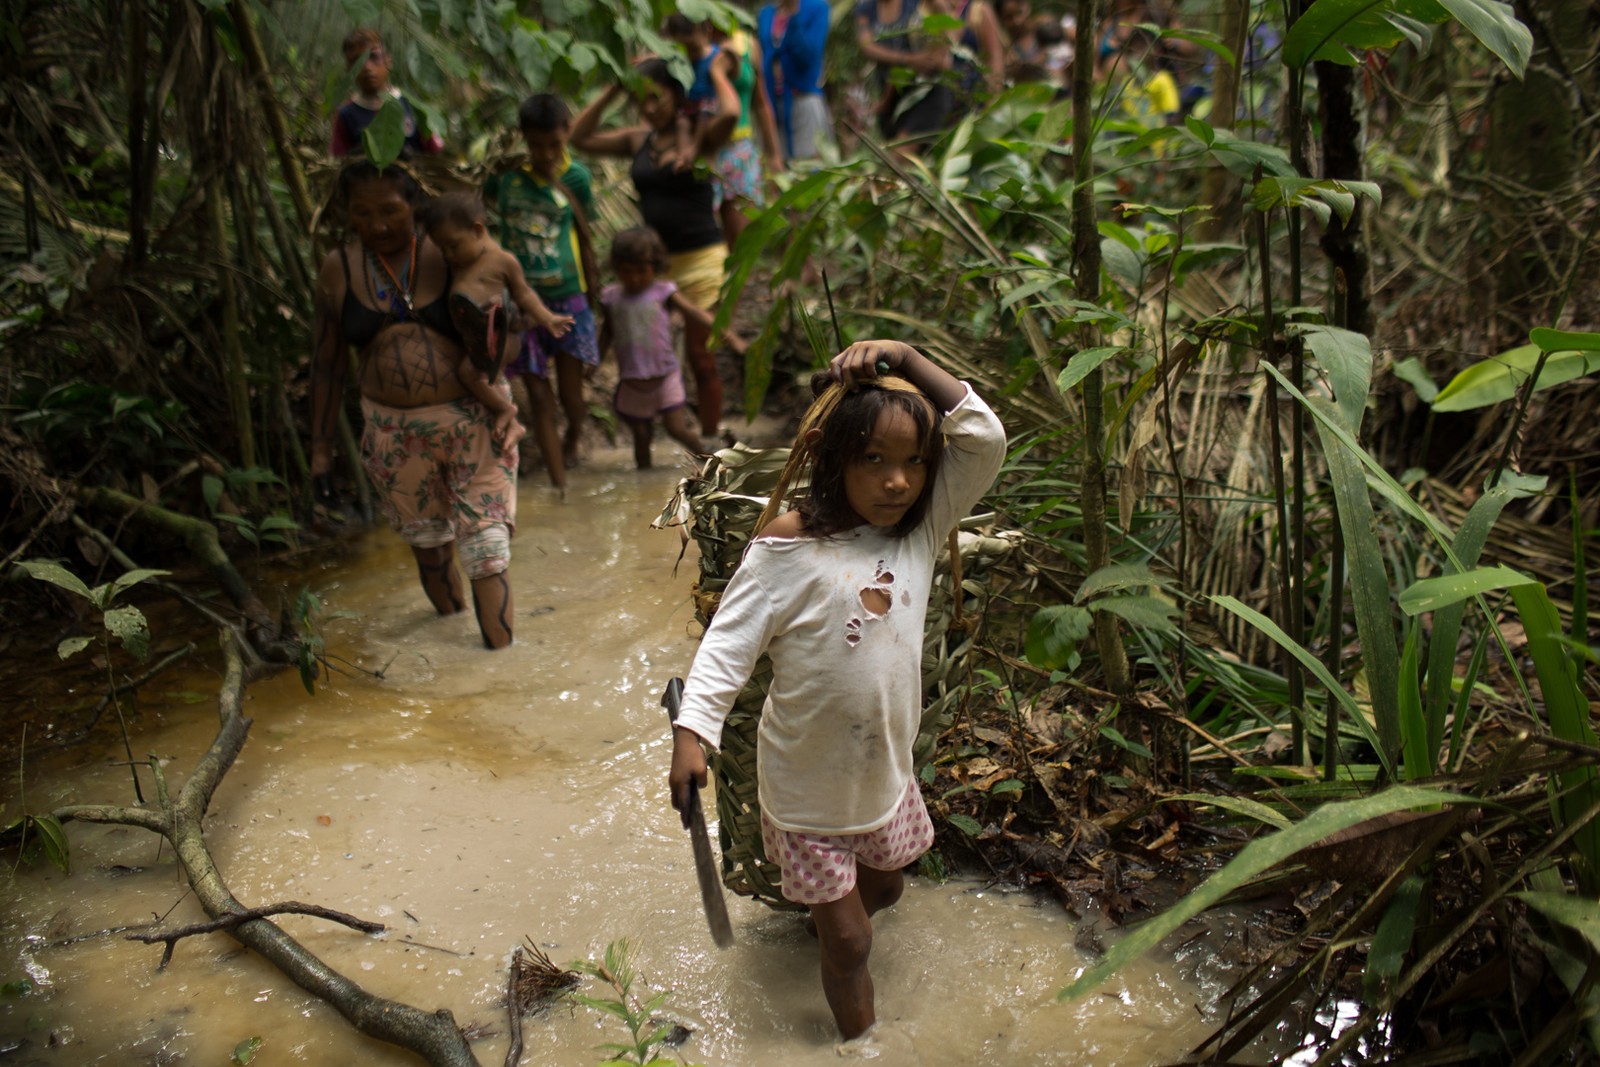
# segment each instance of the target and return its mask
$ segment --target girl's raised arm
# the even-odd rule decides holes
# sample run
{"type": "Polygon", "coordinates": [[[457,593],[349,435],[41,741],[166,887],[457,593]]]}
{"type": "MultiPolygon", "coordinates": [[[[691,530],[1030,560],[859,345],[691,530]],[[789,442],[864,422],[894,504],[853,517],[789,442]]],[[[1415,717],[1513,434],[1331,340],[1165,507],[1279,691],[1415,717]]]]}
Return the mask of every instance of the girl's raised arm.
{"type": "Polygon", "coordinates": [[[605,113],[622,94],[624,88],[619,84],[612,84],[604,92],[589,103],[573,121],[569,143],[580,151],[595,155],[629,157],[639,150],[636,138],[641,131],[638,127],[619,130],[600,130],[600,123],[605,113]]]}
{"type": "Polygon", "coordinates": [[[880,339],[856,342],[839,354],[830,362],[829,371],[832,377],[847,387],[879,376],[878,363],[885,363],[890,371],[895,371],[922,390],[943,412],[950,412],[966,397],[966,385],[904,342],[880,339]]]}

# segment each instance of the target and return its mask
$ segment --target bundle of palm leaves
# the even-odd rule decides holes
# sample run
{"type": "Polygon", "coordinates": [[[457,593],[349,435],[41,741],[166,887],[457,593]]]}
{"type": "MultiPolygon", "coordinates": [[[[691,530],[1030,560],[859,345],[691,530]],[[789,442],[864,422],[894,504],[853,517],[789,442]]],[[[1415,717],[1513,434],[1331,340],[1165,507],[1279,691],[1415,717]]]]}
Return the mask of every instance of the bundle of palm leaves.
{"type": "MultiPolygon", "coordinates": [[[[708,625],[788,458],[788,448],[754,449],[737,444],[708,458],[697,473],[683,480],[655,526],[678,526],[700,549],[699,575],[691,591],[698,622],[708,625]]],[[[986,601],[981,576],[1013,547],[1010,539],[963,531],[950,542],[959,544],[959,564],[953,573],[948,549],[936,563],[927,617],[922,664],[923,712],[913,754],[918,768],[931,760],[937,739],[950,724],[967,691],[974,637],[986,601]],[[959,581],[960,596],[952,592],[959,581]]],[[[771,663],[764,657],[734,703],[723,730],[721,747],[710,762],[716,788],[724,885],[780,910],[800,907],[784,899],[778,888],[778,868],[765,857],[760,830],[756,752],[757,732],[771,676],[771,663]]],[[[963,521],[963,526],[984,526],[993,516],[982,516],[963,521]]]]}

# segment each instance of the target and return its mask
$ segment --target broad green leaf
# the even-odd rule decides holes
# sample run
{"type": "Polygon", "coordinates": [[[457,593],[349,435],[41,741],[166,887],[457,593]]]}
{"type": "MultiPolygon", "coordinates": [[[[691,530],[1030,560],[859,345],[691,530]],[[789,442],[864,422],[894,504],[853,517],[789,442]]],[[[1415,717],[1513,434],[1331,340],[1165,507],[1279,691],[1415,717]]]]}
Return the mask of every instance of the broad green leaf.
{"type": "Polygon", "coordinates": [[[1319,658],[1293,640],[1271,619],[1230,596],[1211,596],[1213,602],[1246,620],[1287,651],[1310,672],[1330,695],[1339,702],[1347,720],[1355,726],[1378,755],[1387,773],[1393,774],[1392,761],[1379,738],[1353,698],[1334,678],[1319,658]]]}
{"type": "Polygon", "coordinates": [[[1571,894],[1549,892],[1523,891],[1510,894],[1554,922],[1578,932],[1589,944],[1592,951],[1600,952],[1600,902],[1571,894]]]}
{"type": "Polygon", "coordinates": [[[1275,145],[1240,139],[1217,130],[1210,150],[1215,159],[1231,172],[1241,177],[1251,178],[1258,165],[1266,175],[1293,176],[1297,173],[1285,150],[1275,145]]]}
{"type": "Polygon", "coordinates": [[[989,791],[990,795],[1000,795],[1014,793],[1022,793],[1025,788],[1025,783],[1018,779],[1006,779],[993,786],[989,791]]]}
{"type": "Polygon", "coordinates": [[[1398,887],[1378,924],[1367,957],[1364,987],[1369,1001],[1378,1003],[1400,973],[1404,958],[1414,939],[1418,907],[1425,882],[1423,875],[1413,873],[1398,887]]]}
{"type": "Polygon", "coordinates": [[[1256,839],[1244,847],[1233,860],[1167,910],[1131,929],[1094,965],[1058,994],[1058,999],[1075,998],[1096,988],[1129,962],[1140,957],[1193,917],[1265,872],[1292,858],[1295,854],[1333,834],[1395,812],[1455,803],[1477,805],[1470,796],[1399,784],[1369,797],[1321,806],[1293,827],[1256,839]]]}
{"type": "Polygon", "coordinates": [[[218,508],[225,485],[222,479],[214,475],[208,474],[202,477],[202,492],[209,512],[215,514],[218,508]]]}
{"type": "Polygon", "coordinates": [[[1090,609],[1115,615],[1131,625],[1141,629],[1170,633],[1176,629],[1173,621],[1180,613],[1172,604],[1153,596],[1111,596],[1092,601],[1090,609]]]}
{"type": "Polygon", "coordinates": [[[1092,615],[1087,609],[1069,605],[1054,605],[1039,609],[1029,621],[1025,639],[1025,654],[1029,662],[1050,670],[1061,669],[1067,665],[1078,644],[1088,637],[1092,627],[1092,615]]]}
{"type": "Polygon", "coordinates": [[[957,813],[949,816],[946,821],[967,836],[975,838],[981,834],[982,826],[974,819],[964,814],[957,813]]]}
{"type": "Polygon", "coordinates": [[[1126,563],[1108,565],[1097,570],[1088,576],[1080,586],[1074,597],[1074,603],[1081,603],[1087,599],[1108,591],[1159,585],[1159,581],[1146,563],[1126,563]]]}
{"type": "Polygon", "coordinates": [[[1532,48],[1532,35],[1528,28],[1517,19],[1512,5],[1494,0],[1436,0],[1491,52],[1503,62],[1519,80],[1524,77],[1532,48]]]}
{"type": "Polygon", "coordinates": [[[93,600],[92,593],[85,583],[70,571],[57,562],[48,560],[23,560],[17,564],[33,578],[51,583],[88,600],[93,600]]]}
{"type": "Polygon", "coordinates": [[[233,1050],[230,1059],[231,1063],[242,1066],[250,1064],[263,1044],[263,1039],[259,1036],[253,1036],[238,1043],[233,1050]]]}
{"type": "Polygon", "coordinates": [[[1351,433],[1358,435],[1369,393],[1372,365],[1370,341],[1365,335],[1341,328],[1314,324],[1300,324],[1291,329],[1303,338],[1305,345],[1328,376],[1338,406],[1351,433]]]}
{"type": "Polygon", "coordinates": [[[1083,350],[1075,354],[1058,376],[1057,387],[1063,394],[1076,387],[1081,381],[1107,361],[1127,350],[1119,346],[1097,347],[1083,350]]]}
{"type": "Polygon", "coordinates": [[[1432,405],[1440,390],[1417,357],[1408,357],[1394,364],[1393,372],[1397,378],[1411,385],[1424,403],[1432,405]]]}
{"type": "Polygon", "coordinates": [[[165,576],[171,573],[167,570],[151,569],[135,569],[127,572],[117,578],[111,585],[110,594],[112,600],[131,587],[149,579],[165,576]]]}
{"type": "MultiPolygon", "coordinates": [[[[1383,760],[1391,768],[1401,743],[1398,700],[1399,661],[1392,615],[1391,584],[1377,532],[1376,515],[1361,464],[1318,420],[1317,426],[1335,495],[1339,522],[1345,538],[1351,600],[1364,661],[1370,681],[1371,703],[1378,733],[1384,743],[1383,760]]],[[[1339,410],[1322,397],[1310,397],[1308,406],[1333,421],[1341,418],[1339,410]]]]}
{"type": "Polygon", "coordinates": [[[106,629],[119,638],[123,645],[137,658],[143,660],[148,650],[149,633],[145,617],[139,609],[131,605],[123,605],[112,608],[104,613],[103,619],[106,629]]]}
{"type": "Polygon", "coordinates": [[[1600,333],[1562,331],[1546,328],[1534,328],[1529,335],[1530,341],[1540,349],[1551,352],[1567,350],[1580,351],[1600,351],[1600,333]]]}
{"type": "Polygon", "coordinates": [[[361,135],[366,157],[375,167],[384,168],[398,159],[404,146],[405,136],[405,111],[398,100],[390,99],[385,101],[361,135]]]}
{"type": "Polygon", "coordinates": [[[53,815],[29,816],[29,821],[38,833],[47,859],[64,873],[69,873],[70,848],[62,825],[53,815]]]}
{"type": "MultiPolygon", "coordinates": [[[[1542,351],[1536,344],[1517,347],[1468,367],[1459,373],[1440,391],[1433,404],[1434,411],[1451,412],[1472,410],[1513,399],[1533,373],[1542,351]]],[[[1534,387],[1536,392],[1600,370],[1600,352],[1565,350],[1550,353],[1534,387]]]]}
{"type": "Polygon", "coordinates": [[[1292,68],[1306,68],[1315,60],[1324,60],[1348,66],[1355,66],[1359,61],[1354,51],[1386,48],[1398,43],[1405,35],[1384,16],[1393,7],[1392,0],[1318,0],[1308,6],[1290,28],[1284,39],[1283,56],[1285,64],[1292,68]]]}
{"type": "Polygon", "coordinates": [[[1474,568],[1464,573],[1447,574],[1417,581],[1401,593],[1398,604],[1406,614],[1413,615],[1436,610],[1453,605],[1487,591],[1530,582],[1530,578],[1512,569],[1501,566],[1474,568]]]}
{"type": "Polygon", "coordinates": [[[1139,253],[1113,238],[1104,238],[1101,243],[1102,262],[1105,269],[1111,274],[1120,278],[1131,285],[1136,285],[1142,282],[1145,274],[1145,264],[1139,253]]]}
{"type": "Polygon", "coordinates": [[[58,644],[57,651],[60,659],[66,659],[87,647],[91,642],[93,638],[85,637],[71,637],[63,640],[58,644]]]}
{"type": "Polygon", "coordinates": [[[1265,823],[1278,829],[1287,829],[1292,825],[1289,819],[1265,804],[1245,797],[1199,793],[1195,794],[1183,794],[1166,798],[1167,801],[1188,802],[1205,805],[1229,811],[1265,823]]]}

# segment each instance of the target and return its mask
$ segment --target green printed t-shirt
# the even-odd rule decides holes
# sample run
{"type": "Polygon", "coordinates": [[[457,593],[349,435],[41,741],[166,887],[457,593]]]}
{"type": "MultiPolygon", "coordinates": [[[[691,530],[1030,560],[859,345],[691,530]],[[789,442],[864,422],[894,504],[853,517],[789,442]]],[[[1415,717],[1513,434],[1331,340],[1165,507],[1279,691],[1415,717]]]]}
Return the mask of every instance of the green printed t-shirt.
{"type": "MultiPolygon", "coordinates": [[[[542,299],[570,298],[585,292],[578,237],[572,206],[557,186],[537,178],[526,167],[491,177],[485,186],[485,201],[498,219],[497,236],[502,246],[517,257],[531,286],[542,299]]],[[[594,215],[590,172],[582,163],[567,159],[558,179],[578,202],[587,218],[594,215]]]]}

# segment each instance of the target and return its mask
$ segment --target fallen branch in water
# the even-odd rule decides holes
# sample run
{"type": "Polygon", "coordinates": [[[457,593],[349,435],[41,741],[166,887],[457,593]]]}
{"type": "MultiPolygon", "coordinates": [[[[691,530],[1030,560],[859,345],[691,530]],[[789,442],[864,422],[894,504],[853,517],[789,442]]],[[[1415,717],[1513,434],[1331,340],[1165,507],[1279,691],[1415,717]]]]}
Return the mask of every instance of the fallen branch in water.
{"type": "Polygon", "coordinates": [[[177,941],[186,937],[232,928],[244,922],[280,914],[304,914],[335,921],[364,933],[379,933],[389,929],[384,924],[360,919],[345,913],[318,905],[289,901],[228,914],[203,922],[191,924],[168,931],[129,933],[124,939],[151,944],[164,941],[167,946],[157,969],[164,969],[170,961],[177,941]]]}
{"type": "Polygon", "coordinates": [[[176,797],[171,797],[157,761],[151,760],[156,775],[157,801],[154,807],[111,805],[71,805],[52,812],[61,823],[72,821],[125,825],[147,829],[170,842],[187,879],[204,911],[214,920],[229,920],[225,925],[228,934],[269,961],[297,985],[327,1002],[364,1034],[414,1052],[435,1067],[479,1067],[471,1048],[449,1009],[430,1012],[373,995],[326,964],[269,919],[254,916],[232,894],[220,876],[203,835],[202,824],[213,795],[244,745],[252,721],[240,714],[244,675],[240,650],[230,630],[220,637],[227,667],[219,698],[219,731],[176,797]]]}

